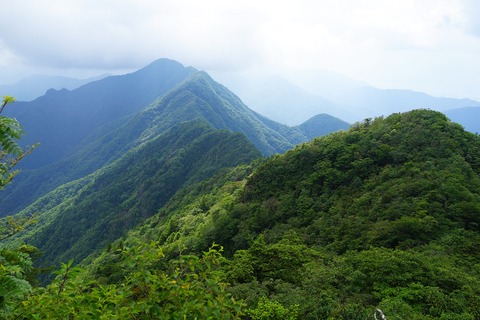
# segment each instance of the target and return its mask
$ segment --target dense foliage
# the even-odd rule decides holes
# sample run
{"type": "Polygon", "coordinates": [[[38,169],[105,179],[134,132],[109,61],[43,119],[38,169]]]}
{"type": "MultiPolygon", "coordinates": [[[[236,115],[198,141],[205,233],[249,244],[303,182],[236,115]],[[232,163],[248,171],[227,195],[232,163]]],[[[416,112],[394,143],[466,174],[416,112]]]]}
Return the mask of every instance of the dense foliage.
{"type": "MultiPolygon", "coordinates": [[[[33,266],[31,255],[37,250],[31,246],[23,245],[18,247],[4,248],[0,248],[0,308],[8,310],[15,299],[22,298],[31,291],[31,285],[33,266]]],[[[0,116],[0,190],[10,183],[12,179],[18,172],[12,170],[24,156],[31,152],[34,147],[26,151],[22,150],[17,141],[23,133],[23,131],[18,121],[8,117],[0,116]]],[[[34,221],[31,217],[13,217],[9,216],[0,220],[0,241],[3,241],[15,235],[34,221]]],[[[16,101],[12,96],[4,96],[0,108],[0,115],[8,104],[16,101]]]]}
{"type": "Polygon", "coordinates": [[[137,244],[131,247],[118,248],[114,253],[128,269],[119,283],[104,285],[93,279],[81,268],[72,266],[72,262],[62,265],[55,280],[45,288],[37,288],[27,299],[20,303],[8,316],[12,318],[19,317],[26,319],[238,319],[242,313],[243,303],[234,299],[226,290],[223,273],[217,270],[224,261],[217,248],[211,248],[200,257],[188,255],[184,255],[175,260],[167,261],[164,265],[164,255],[161,248],[153,242],[149,244],[137,244]]]}
{"type": "MultiPolygon", "coordinates": [[[[0,190],[4,189],[5,187],[18,172],[13,169],[26,154],[27,156],[35,146],[31,147],[24,151],[18,143],[18,140],[24,132],[19,123],[16,119],[0,115],[0,190]]],[[[3,112],[7,104],[15,102],[15,98],[8,96],[4,96],[0,105],[0,114],[3,112]]]]}
{"type": "Polygon", "coordinates": [[[381,311],[390,319],[454,319],[471,320],[480,318],[480,204],[480,137],[467,132],[440,113],[423,109],[355,124],[351,129],[314,140],[286,153],[221,172],[206,180],[188,185],[177,192],[149,219],[83,262],[83,269],[75,269],[71,278],[66,276],[73,265],[64,263],[56,280],[45,288],[36,289],[25,299],[18,298],[8,315],[34,318],[126,318],[126,313],[138,318],[311,319],[371,319],[381,311]],[[224,247],[223,257],[219,248],[214,242],[224,247]]]}
{"type": "MultiPolygon", "coordinates": [[[[230,264],[225,269],[232,293],[253,308],[265,297],[280,304],[285,308],[296,308],[300,317],[310,319],[342,318],[349,319],[371,318],[378,307],[391,319],[475,319],[479,317],[480,296],[478,275],[480,258],[476,249],[480,244],[478,207],[480,191],[480,142],[478,137],[466,132],[439,113],[421,110],[358,123],[349,131],[336,133],[300,146],[284,155],[274,156],[253,170],[242,166],[231,172],[227,183],[219,177],[182,193],[143,226],[130,234],[124,241],[136,239],[157,240],[164,244],[167,255],[174,257],[182,252],[202,252],[213,242],[223,244],[230,264]]],[[[115,282],[121,275],[121,266],[106,252],[95,266],[97,276],[115,282]],[[102,269],[102,265],[109,265],[109,271],[102,269]]]]}
{"type": "Polygon", "coordinates": [[[181,124],[132,150],[112,164],[83,179],[56,190],[48,196],[40,199],[31,207],[27,208],[27,212],[35,210],[42,221],[23,236],[25,241],[39,248],[44,254],[38,259],[37,264],[47,266],[74,259],[78,262],[97,249],[103,248],[122,235],[129,229],[155,214],[178,190],[187,185],[208,178],[222,168],[249,162],[261,156],[251,143],[241,134],[212,129],[199,120],[181,124]]]}

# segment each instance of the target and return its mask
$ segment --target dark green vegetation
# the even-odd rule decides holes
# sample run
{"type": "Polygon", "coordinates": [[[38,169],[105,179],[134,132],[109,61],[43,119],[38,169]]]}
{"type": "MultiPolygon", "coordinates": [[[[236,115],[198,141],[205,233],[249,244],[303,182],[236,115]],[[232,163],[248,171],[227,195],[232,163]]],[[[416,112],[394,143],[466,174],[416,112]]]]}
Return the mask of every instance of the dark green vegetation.
{"type": "Polygon", "coordinates": [[[132,150],[115,162],[79,182],[79,188],[74,183],[69,187],[78,190],[68,201],[69,205],[65,206],[65,196],[61,194],[62,201],[53,208],[44,205],[43,201],[51,201],[61,189],[35,203],[35,208],[28,208],[40,215],[56,212],[55,216],[41,224],[40,230],[32,230],[33,235],[27,237],[25,241],[35,246],[45,253],[39,258],[39,263],[57,263],[73,259],[80,261],[96,249],[103,248],[110,242],[120,237],[127,230],[154,214],[182,187],[209,177],[222,168],[250,162],[261,155],[247,139],[241,134],[212,129],[200,121],[194,121],[181,124],[167,131],[156,138],[132,150]]]}
{"type": "Polygon", "coordinates": [[[195,72],[172,61],[160,60],[130,75],[107,78],[91,83],[72,91],[52,92],[30,103],[18,104],[18,119],[22,123],[23,108],[29,116],[24,118],[27,124],[25,128],[35,142],[41,142],[39,156],[33,155],[29,161],[36,162],[38,157],[37,169],[25,170],[15,183],[3,193],[0,203],[5,213],[12,214],[19,211],[37,199],[63,184],[83,177],[111,163],[133,148],[183,122],[200,119],[214,128],[243,133],[265,156],[283,152],[319,133],[323,134],[345,128],[347,124],[337,119],[326,116],[324,126],[321,121],[315,120],[316,130],[309,126],[288,127],[270,120],[250,110],[242,101],[226,88],[216,82],[206,72],[195,72]]]}
{"type": "MultiPolygon", "coordinates": [[[[195,179],[164,202],[157,202],[158,212],[101,251],[94,253],[81,263],[82,270],[67,263],[62,266],[55,281],[46,288],[36,288],[24,302],[13,299],[9,317],[42,318],[99,318],[142,319],[173,318],[256,319],[372,319],[376,308],[381,309],[389,319],[480,319],[480,137],[467,132],[438,112],[417,110],[355,124],[351,129],[313,140],[285,153],[220,172],[206,180],[195,179]]],[[[128,160],[128,153],[125,158],[102,170],[95,179],[84,181],[86,187],[78,193],[64,186],[56,192],[65,192],[66,198],[85,193],[85,200],[98,202],[93,207],[101,207],[103,198],[107,205],[96,213],[108,212],[111,198],[121,199],[126,185],[118,189],[108,187],[99,199],[93,195],[112,179],[116,165],[128,160]]],[[[62,203],[67,213],[83,202],[62,203]]],[[[146,146],[133,154],[139,162],[143,151],[155,150],[146,146]]],[[[137,197],[126,196],[124,202],[136,207],[137,197]]],[[[121,171],[132,184],[134,175],[121,171]]],[[[74,245],[81,247],[87,244],[80,241],[74,245]]],[[[197,122],[198,131],[205,126],[197,122]]],[[[180,158],[175,163],[184,164],[180,158]]]]}

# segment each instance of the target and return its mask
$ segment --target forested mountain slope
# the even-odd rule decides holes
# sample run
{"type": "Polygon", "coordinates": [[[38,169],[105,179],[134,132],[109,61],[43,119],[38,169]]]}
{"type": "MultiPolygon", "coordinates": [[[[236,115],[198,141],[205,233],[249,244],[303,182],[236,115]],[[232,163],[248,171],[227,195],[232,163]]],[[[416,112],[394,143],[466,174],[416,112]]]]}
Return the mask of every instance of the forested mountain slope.
{"type": "Polygon", "coordinates": [[[148,125],[143,135],[147,137],[150,131],[156,132],[179,122],[199,118],[204,120],[216,128],[228,129],[234,132],[241,132],[249,138],[263,154],[268,155],[284,152],[299,143],[307,140],[300,130],[276,123],[257,114],[244,105],[239,98],[222,85],[216,82],[206,72],[198,72],[192,76],[181,85],[151,105],[136,121],[136,125],[148,125]]]}
{"type": "MultiPolygon", "coordinates": [[[[476,319],[480,317],[479,265],[480,225],[480,139],[449,120],[441,113],[423,110],[410,112],[358,123],[346,132],[338,132],[299,146],[283,155],[276,155],[253,168],[244,166],[183,190],[142,226],[132,230],[126,238],[116,242],[88,267],[90,276],[100,283],[121,284],[125,276],[134,277],[135,271],[125,263],[127,258],[117,253],[140,243],[156,242],[162,247],[165,261],[176,261],[179,255],[204,251],[213,243],[223,245],[228,259],[219,271],[230,285],[228,290],[237,299],[243,299],[250,308],[260,308],[261,296],[298,311],[299,318],[312,319],[344,318],[353,319],[368,319],[378,307],[391,319],[476,319]]],[[[165,263],[148,270],[163,270],[165,263]]]]}
{"type": "Polygon", "coordinates": [[[28,243],[33,245],[43,252],[37,263],[49,265],[72,259],[80,261],[89,254],[118,238],[127,230],[156,213],[178,190],[187,185],[208,178],[222,168],[250,162],[261,155],[243,135],[222,130],[215,130],[198,120],[182,123],[174,127],[131,150],[118,160],[85,178],[54,191],[37,201],[28,211],[35,211],[41,222],[23,238],[28,243]]]}

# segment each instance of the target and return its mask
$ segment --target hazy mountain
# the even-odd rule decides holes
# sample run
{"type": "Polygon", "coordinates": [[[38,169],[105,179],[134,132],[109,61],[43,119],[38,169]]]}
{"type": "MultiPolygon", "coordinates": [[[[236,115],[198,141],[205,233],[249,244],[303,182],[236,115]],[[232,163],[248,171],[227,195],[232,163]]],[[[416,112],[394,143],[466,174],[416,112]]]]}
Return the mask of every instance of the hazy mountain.
{"type": "Polygon", "coordinates": [[[252,76],[252,78],[242,77],[233,80],[229,79],[230,85],[236,94],[238,94],[245,103],[258,113],[262,114],[275,121],[292,126],[300,124],[317,114],[326,113],[343,119],[356,117],[340,105],[321,96],[307,91],[300,87],[278,76],[252,76]]]}
{"type": "Polygon", "coordinates": [[[324,70],[314,69],[316,70],[303,70],[292,72],[287,75],[289,82],[290,82],[308,92],[317,96],[323,97],[332,101],[337,97],[342,95],[345,93],[368,85],[367,83],[353,79],[340,73],[324,70]]]}
{"type": "Polygon", "coordinates": [[[409,90],[387,89],[380,89],[372,87],[363,87],[349,91],[338,97],[333,100],[342,105],[348,106],[348,109],[359,116],[358,121],[368,117],[385,116],[397,112],[403,112],[415,109],[430,109],[440,111],[444,111],[450,109],[470,106],[471,107],[480,106],[480,102],[469,99],[462,99],[434,97],[424,93],[409,90]]]}
{"type": "Polygon", "coordinates": [[[456,122],[460,124],[467,130],[473,133],[480,133],[480,107],[464,107],[466,108],[461,108],[450,110],[444,112],[451,120],[456,122]]]}
{"type": "Polygon", "coordinates": [[[73,90],[83,85],[93,81],[99,80],[108,76],[109,75],[103,75],[86,79],[78,79],[60,76],[33,75],[19,81],[18,83],[9,85],[0,85],[0,95],[7,95],[15,97],[19,101],[30,101],[45,94],[50,89],[54,89],[58,90],[63,89],[73,90]]]}
{"type": "Polygon", "coordinates": [[[410,90],[388,89],[381,89],[370,86],[366,83],[354,80],[340,74],[324,71],[304,71],[281,76],[268,75],[255,73],[221,74],[219,78],[241,97],[253,110],[257,111],[274,120],[291,125],[297,125],[317,114],[326,113],[352,123],[363,119],[421,108],[442,111],[456,108],[480,106],[480,102],[474,100],[436,97],[420,92],[410,90]]]}
{"type": "Polygon", "coordinates": [[[314,138],[318,137],[340,130],[344,130],[348,129],[351,125],[343,120],[339,119],[327,114],[320,114],[315,116],[298,126],[301,132],[310,140],[314,138]]]}
{"type": "Polygon", "coordinates": [[[22,167],[27,168],[37,168],[58,160],[76,149],[80,142],[95,130],[105,124],[139,111],[158,97],[164,94],[195,71],[194,67],[187,68],[177,62],[166,59],[161,59],[133,73],[120,76],[113,76],[89,83],[72,91],[65,89],[57,90],[51,89],[44,95],[30,102],[17,102],[5,108],[5,115],[15,117],[22,125],[26,133],[22,141],[25,145],[40,142],[41,146],[35,150],[35,154],[22,161],[22,167]]]}

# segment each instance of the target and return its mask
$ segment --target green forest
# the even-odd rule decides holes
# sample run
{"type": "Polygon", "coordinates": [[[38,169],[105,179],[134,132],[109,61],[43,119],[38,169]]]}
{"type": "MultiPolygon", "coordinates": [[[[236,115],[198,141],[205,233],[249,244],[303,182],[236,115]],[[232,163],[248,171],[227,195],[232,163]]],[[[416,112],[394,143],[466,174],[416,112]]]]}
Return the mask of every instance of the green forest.
{"type": "MultiPolygon", "coordinates": [[[[240,134],[214,129],[199,121],[184,123],[150,141],[103,169],[75,182],[62,186],[33,204],[39,215],[29,216],[26,212],[2,220],[0,255],[0,318],[9,319],[380,319],[414,319],[473,320],[480,318],[480,139],[437,111],[415,110],[357,122],[347,130],[336,132],[298,145],[285,153],[264,157],[240,134]],[[56,238],[73,245],[68,248],[56,247],[48,237],[57,232],[66,233],[56,238]],[[47,221],[61,221],[61,227],[55,227],[47,221]],[[81,228],[94,223],[93,228],[81,228]]],[[[16,149],[14,142],[20,132],[2,116],[2,155],[12,154],[15,159],[30,151],[16,149]],[[3,141],[10,141],[7,149],[3,141]]],[[[3,181],[8,182],[8,174],[1,172],[3,181]]]]}

